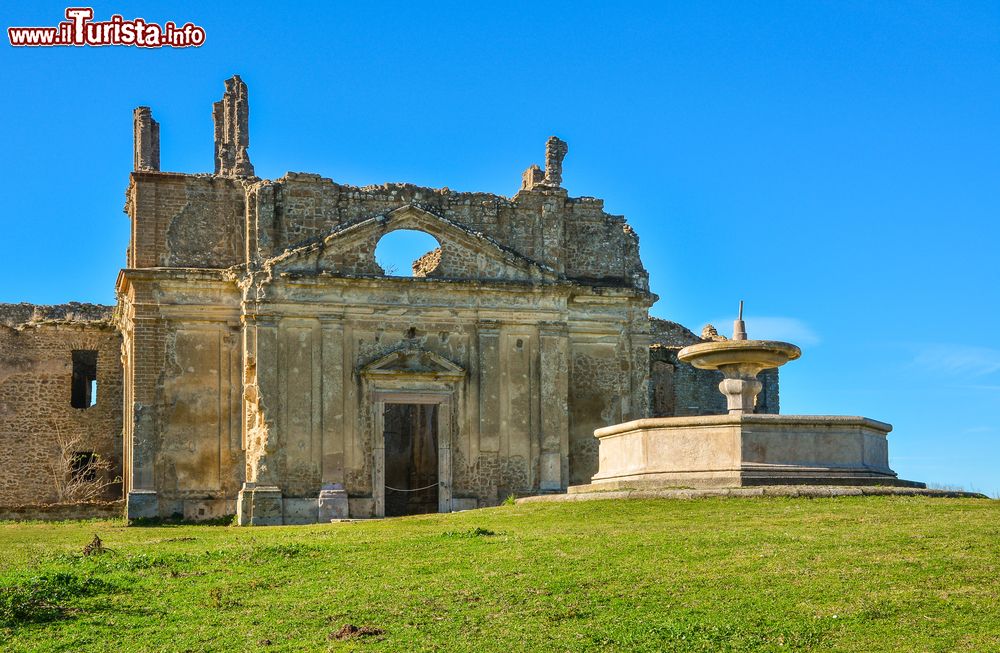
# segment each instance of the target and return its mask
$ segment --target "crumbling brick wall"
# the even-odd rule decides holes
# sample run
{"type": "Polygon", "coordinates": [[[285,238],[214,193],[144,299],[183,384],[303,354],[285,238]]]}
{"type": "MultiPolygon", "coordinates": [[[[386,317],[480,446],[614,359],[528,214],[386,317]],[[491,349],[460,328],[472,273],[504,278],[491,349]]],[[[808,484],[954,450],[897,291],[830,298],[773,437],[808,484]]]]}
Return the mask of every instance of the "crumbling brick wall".
{"type": "Polygon", "coordinates": [[[226,268],[242,262],[245,250],[244,239],[245,191],[241,180],[214,176],[190,175],[152,171],[137,171],[132,174],[126,194],[126,212],[142,213],[144,220],[133,223],[127,264],[128,268],[161,267],[204,268],[226,268]]]}
{"type": "Polygon", "coordinates": [[[39,504],[58,500],[53,474],[66,471],[59,466],[60,448],[70,443],[76,452],[92,452],[110,461],[110,468],[94,481],[108,484],[101,498],[113,499],[121,497],[120,485],[112,482],[122,474],[122,402],[121,339],[111,322],[112,307],[77,303],[57,306],[39,306],[28,304],[0,304],[0,505],[39,504]],[[83,408],[72,407],[73,351],[96,352],[96,404],[83,408]]]}
{"type": "Polygon", "coordinates": [[[412,272],[414,277],[426,277],[432,275],[440,265],[442,256],[442,248],[438,247],[423,255],[412,263],[412,272]]]}

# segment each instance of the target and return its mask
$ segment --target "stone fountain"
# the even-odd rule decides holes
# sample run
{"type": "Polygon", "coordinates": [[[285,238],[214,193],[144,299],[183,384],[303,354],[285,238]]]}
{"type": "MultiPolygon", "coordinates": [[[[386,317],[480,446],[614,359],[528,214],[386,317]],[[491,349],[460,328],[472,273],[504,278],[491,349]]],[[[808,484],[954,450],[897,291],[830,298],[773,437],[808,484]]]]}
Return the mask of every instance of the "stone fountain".
{"type": "Polygon", "coordinates": [[[738,317],[734,324],[734,334],[732,339],[702,343],[686,347],[678,353],[678,359],[700,369],[719,370],[725,377],[718,388],[727,398],[728,413],[732,415],[750,414],[754,412],[756,398],[763,387],[756,375],[763,370],[778,367],[801,356],[801,350],[793,344],[775,341],[749,340],[742,316],[744,304],[741,300],[738,317]]]}
{"type": "Polygon", "coordinates": [[[728,414],[700,416],[640,419],[595,430],[599,443],[599,469],[589,485],[570,487],[570,494],[623,489],[717,488],[770,485],[898,486],[923,489],[925,484],[902,480],[889,468],[887,435],[893,427],[889,424],[858,416],[755,414],[755,400],[762,387],[756,375],[763,370],[778,367],[801,356],[799,347],[785,342],[747,339],[742,301],[732,338],[700,343],[679,350],[678,359],[701,369],[718,370],[724,377],[718,388],[727,398],[728,414]]]}

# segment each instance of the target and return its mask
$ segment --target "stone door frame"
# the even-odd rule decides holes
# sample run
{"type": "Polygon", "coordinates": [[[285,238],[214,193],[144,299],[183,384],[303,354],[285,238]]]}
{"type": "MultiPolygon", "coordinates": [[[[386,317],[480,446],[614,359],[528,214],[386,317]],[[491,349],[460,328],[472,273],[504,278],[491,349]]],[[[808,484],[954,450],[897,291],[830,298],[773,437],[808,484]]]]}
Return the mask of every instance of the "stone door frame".
{"type": "Polygon", "coordinates": [[[385,517],[385,456],[384,415],[386,403],[437,405],[438,489],[438,513],[452,512],[452,458],[451,451],[455,427],[461,423],[459,412],[462,401],[462,385],[467,371],[436,353],[421,349],[403,348],[391,352],[361,368],[359,373],[364,380],[362,403],[367,406],[368,437],[372,453],[372,495],[375,517],[385,517]]]}
{"type": "Polygon", "coordinates": [[[377,390],[374,397],[373,408],[373,489],[374,511],[376,517],[385,517],[385,451],[384,418],[386,404],[420,404],[437,406],[436,420],[438,460],[437,468],[438,480],[438,513],[450,512],[452,495],[451,438],[452,410],[453,406],[452,391],[417,391],[377,390]]]}

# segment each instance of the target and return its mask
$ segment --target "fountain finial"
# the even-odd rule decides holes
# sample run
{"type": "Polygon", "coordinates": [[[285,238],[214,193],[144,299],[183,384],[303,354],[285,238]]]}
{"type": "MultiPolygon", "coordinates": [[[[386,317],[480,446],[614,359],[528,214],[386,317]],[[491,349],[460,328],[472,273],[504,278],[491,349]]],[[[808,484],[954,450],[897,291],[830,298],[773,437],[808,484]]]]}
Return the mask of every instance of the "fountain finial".
{"type": "Polygon", "coordinates": [[[740,299],[739,308],[738,319],[734,321],[733,340],[747,340],[748,338],[744,321],[743,320],[743,308],[744,302],[740,299]]]}

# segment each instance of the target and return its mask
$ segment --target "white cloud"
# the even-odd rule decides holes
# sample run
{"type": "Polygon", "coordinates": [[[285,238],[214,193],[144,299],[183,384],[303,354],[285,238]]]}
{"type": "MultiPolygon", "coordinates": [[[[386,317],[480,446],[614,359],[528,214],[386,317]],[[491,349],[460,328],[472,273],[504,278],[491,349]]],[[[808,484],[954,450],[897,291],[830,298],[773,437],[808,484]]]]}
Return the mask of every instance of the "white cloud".
{"type": "Polygon", "coordinates": [[[973,376],[984,376],[1000,371],[1000,350],[986,347],[971,346],[963,344],[938,344],[925,347],[915,356],[914,364],[931,370],[958,375],[973,376]]]}
{"type": "MultiPolygon", "coordinates": [[[[744,318],[749,339],[784,341],[799,345],[812,346],[820,342],[820,337],[808,324],[796,318],[776,316],[754,316],[744,318]]],[[[720,334],[731,337],[732,326],[734,317],[730,316],[716,319],[711,322],[718,330],[720,334]]],[[[696,329],[696,333],[700,333],[700,329],[696,329]]]]}

